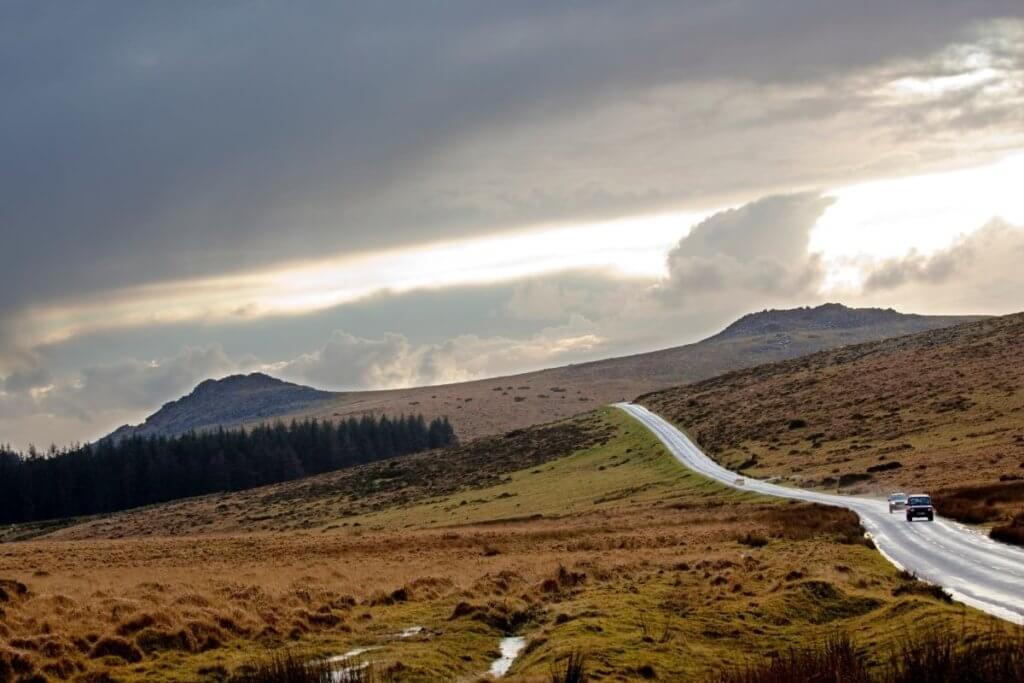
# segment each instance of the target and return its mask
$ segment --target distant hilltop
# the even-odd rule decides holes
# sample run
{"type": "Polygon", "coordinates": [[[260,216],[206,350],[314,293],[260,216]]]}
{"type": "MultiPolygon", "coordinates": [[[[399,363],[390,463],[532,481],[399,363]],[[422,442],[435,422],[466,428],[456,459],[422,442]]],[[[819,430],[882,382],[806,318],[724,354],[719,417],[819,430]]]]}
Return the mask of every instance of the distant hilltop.
{"type": "Polygon", "coordinates": [[[288,382],[258,372],[245,375],[241,374],[233,375],[217,380],[212,379],[203,381],[188,395],[167,403],[143,423],[135,426],[125,425],[110,434],[108,438],[119,439],[131,436],[170,436],[194,430],[217,427],[233,427],[306,409],[311,405],[333,398],[334,393],[288,382]]]}
{"type": "Polygon", "coordinates": [[[334,420],[369,414],[421,413],[426,418],[449,417],[461,439],[470,440],[565,417],[657,389],[694,382],[738,369],[791,358],[831,348],[920,332],[976,320],[980,316],[935,316],[904,314],[891,309],[857,308],[831,303],[813,307],[763,311],[745,315],[716,335],[696,343],[661,350],[545,369],[513,376],[497,377],[446,385],[387,390],[330,392],[287,382],[259,373],[203,381],[189,395],[166,404],[141,425],[121,427],[110,436],[116,440],[130,435],[172,436],[193,430],[225,428],[295,417],[334,420]]]}
{"type": "MultiPolygon", "coordinates": [[[[774,334],[792,331],[839,330],[878,326],[904,325],[927,321],[929,327],[933,327],[935,322],[943,320],[943,316],[928,316],[901,313],[891,308],[851,308],[839,303],[828,303],[813,307],[802,307],[790,309],[769,309],[745,315],[708,340],[747,337],[774,334]]],[[[964,322],[965,316],[948,316],[949,324],[964,322]]]]}

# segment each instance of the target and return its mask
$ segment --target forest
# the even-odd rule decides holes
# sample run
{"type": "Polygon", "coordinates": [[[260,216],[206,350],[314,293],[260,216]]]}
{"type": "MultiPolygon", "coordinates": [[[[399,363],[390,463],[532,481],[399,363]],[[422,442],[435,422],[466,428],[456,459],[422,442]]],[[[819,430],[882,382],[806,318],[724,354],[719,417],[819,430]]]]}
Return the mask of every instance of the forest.
{"type": "Polygon", "coordinates": [[[436,418],[429,423],[420,415],[394,418],[369,416],[337,422],[312,420],[257,426],[250,429],[191,432],[177,437],[135,436],[117,441],[107,438],[96,443],[39,453],[33,447],[25,454],[0,445],[0,523],[16,523],[104,513],[215,492],[240,490],[294,479],[397,456],[455,444],[456,436],[447,418],[436,418]]]}

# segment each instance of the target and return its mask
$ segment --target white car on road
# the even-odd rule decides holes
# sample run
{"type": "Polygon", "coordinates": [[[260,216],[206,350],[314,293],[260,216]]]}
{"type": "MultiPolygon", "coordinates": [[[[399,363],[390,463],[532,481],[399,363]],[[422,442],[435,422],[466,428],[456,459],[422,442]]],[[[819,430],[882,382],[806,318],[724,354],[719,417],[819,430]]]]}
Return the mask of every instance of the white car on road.
{"type": "Polygon", "coordinates": [[[889,494],[888,499],[888,503],[889,513],[891,514],[896,511],[905,509],[907,500],[907,494],[900,492],[889,494]]]}

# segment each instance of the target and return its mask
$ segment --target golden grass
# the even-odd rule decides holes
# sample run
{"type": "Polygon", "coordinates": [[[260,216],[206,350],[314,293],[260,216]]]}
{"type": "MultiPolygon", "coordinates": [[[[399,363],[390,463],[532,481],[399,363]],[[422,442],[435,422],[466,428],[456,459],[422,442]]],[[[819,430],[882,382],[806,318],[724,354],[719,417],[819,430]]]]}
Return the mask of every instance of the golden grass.
{"type": "MultiPolygon", "coordinates": [[[[909,622],[988,630],[997,622],[969,609],[899,587],[908,584],[877,553],[858,543],[849,518],[838,517],[814,529],[800,522],[813,517],[798,506],[728,492],[683,470],[648,433],[618,411],[604,410],[577,434],[591,445],[571,455],[499,475],[499,483],[401,502],[346,518],[332,516],[330,486],[316,505],[315,526],[307,530],[112,539],[44,540],[0,545],[0,577],[25,584],[27,594],[12,590],[0,607],[0,661],[59,680],[99,672],[125,682],[223,679],[264,652],[288,649],[304,657],[334,655],[370,646],[364,657],[410,681],[479,680],[497,654],[499,638],[513,630],[530,640],[508,680],[547,681],[552,667],[574,651],[585,652],[593,680],[619,680],[653,673],[663,681],[710,675],[723,660],[762,656],[843,628],[867,648],[899,640],[909,622]],[[737,540],[753,533],[767,542],[754,548],[737,540]]],[[[232,506],[247,497],[216,502],[232,506]]]]}

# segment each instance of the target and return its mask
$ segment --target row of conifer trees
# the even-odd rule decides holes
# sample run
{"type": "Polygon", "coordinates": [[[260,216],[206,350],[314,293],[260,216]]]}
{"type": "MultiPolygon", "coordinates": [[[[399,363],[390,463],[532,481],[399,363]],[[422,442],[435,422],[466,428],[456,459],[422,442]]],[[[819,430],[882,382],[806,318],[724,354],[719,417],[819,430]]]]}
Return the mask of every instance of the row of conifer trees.
{"type": "Polygon", "coordinates": [[[428,422],[420,415],[394,418],[369,416],[337,422],[311,420],[243,429],[191,433],[174,437],[132,437],[57,450],[53,447],[44,455],[31,448],[24,454],[0,445],[0,523],[13,523],[103,513],[219,491],[231,491],[290,480],[395,456],[447,446],[457,441],[447,417],[428,422]]]}

